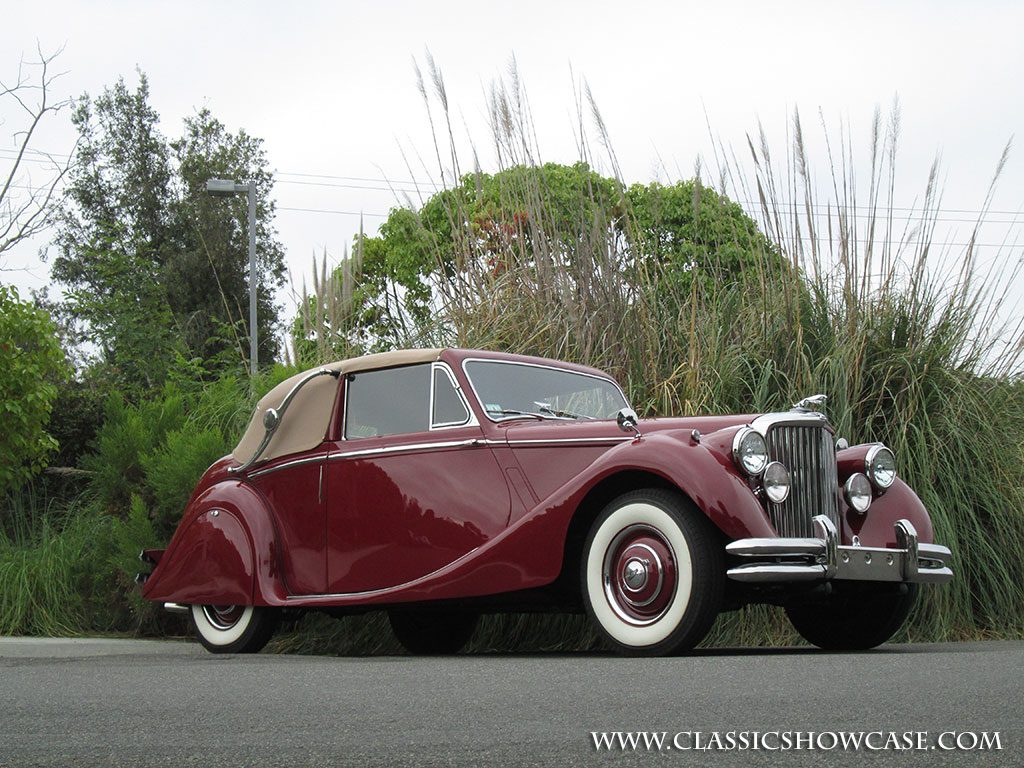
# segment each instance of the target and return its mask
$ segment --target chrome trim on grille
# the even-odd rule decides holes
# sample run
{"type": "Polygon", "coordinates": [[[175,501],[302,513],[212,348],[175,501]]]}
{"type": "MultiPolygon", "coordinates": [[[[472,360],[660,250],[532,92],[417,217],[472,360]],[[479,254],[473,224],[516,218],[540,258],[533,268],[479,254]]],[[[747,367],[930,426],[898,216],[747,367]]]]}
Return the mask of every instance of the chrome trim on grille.
{"type": "Polygon", "coordinates": [[[824,514],[834,525],[839,526],[837,468],[833,438],[825,427],[826,421],[820,414],[792,414],[774,414],[756,419],[751,426],[763,434],[767,443],[770,461],[780,461],[790,472],[792,482],[789,497],[780,504],[769,504],[769,514],[779,536],[803,538],[816,536],[812,518],[824,514]]]}

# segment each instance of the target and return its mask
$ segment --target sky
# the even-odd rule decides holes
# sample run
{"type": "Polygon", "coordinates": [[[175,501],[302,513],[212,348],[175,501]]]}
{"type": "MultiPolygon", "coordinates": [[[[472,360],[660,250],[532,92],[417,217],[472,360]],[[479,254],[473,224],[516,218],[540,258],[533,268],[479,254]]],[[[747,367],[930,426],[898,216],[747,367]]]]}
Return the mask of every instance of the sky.
{"type": "MultiPolygon", "coordinates": [[[[454,2],[296,2],[238,1],[117,2],[8,3],[0,30],[0,81],[13,80],[20,58],[60,49],[55,97],[95,96],[122,76],[131,88],[145,71],[164,135],[178,136],[183,119],[205,106],[229,128],[261,137],[276,179],[277,228],[295,285],[311,279],[313,254],[337,263],[361,226],[373,235],[390,208],[428,194],[442,178],[416,73],[432,58],[443,75],[464,171],[476,160],[485,172],[497,169],[487,124],[486,93],[515,66],[525,87],[542,162],[577,162],[580,94],[588,87],[600,111],[622,176],[628,183],[690,179],[698,164],[713,177],[715,142],[746,158],[746,137],[763,126],[776,157],[785,156],[794,109],[801,113],[812,162],[820,173],[829,166],[819,126],[822,119],[837,138],[845,130],[854,149],[854,167],[866,162],[872,116],[899,103],[896,207],[919,206],[933,159],[941,158],[944,218],[937,233],[939,242],[965,241],[1007,140],[1024,136],[1023,46],[1024,4],[1009,2],[630,2],[454,2]]],[[[985,240],[1015,244],[1024,232],[1024,147],[1013,148],[995,194],[985,240]]],[[[0,256],[0,279],[25,291],[49,285],[48,267],[38,256],[49,240],[43,236],[0,256]]],[[[67,112],[43,127],[33,146],[55,154],[70,152],[75,136],[67,112]]],[[[613,167],[586,108],[581,121],[600,171],[610,175],[613,167]]],[[[9,113],[0,129],[0,172],[6,172],[16,122],[9,113]]]]}

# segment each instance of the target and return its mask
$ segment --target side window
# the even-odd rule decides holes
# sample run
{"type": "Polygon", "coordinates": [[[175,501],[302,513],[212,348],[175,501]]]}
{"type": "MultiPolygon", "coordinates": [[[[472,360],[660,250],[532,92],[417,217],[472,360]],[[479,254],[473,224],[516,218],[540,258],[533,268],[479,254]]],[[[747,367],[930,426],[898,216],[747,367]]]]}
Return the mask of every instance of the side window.
{"type": "Polygon", "coordinates": [[[349,376],[346,388],[345,438],[350,439],[425,431],[429,430],[430,392],[431,380],[429,363],[404,367],[358,373],[349,376]]]}
{"type": "Polygon", "coordinates": [[[470,419],[470,414],[465,405],[447,371],[442,367],[436,367],[433,372],[432,421],[432,427],[455,426],[466,424],[470,419]]]}

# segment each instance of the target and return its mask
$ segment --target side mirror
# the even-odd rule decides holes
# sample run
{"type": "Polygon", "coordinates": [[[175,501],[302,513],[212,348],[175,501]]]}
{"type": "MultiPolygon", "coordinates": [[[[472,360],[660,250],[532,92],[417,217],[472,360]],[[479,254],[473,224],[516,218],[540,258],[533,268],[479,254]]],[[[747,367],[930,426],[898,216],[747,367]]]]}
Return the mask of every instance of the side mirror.
{"type": "Polygon", "coordinates": [[[616,420],[620,429],[625,432],[634,432],[637,440],[641,437],[638,427],[639,419],[635,411],[631,408],[626,407],[620,410],[617,414],[616,420]]]}

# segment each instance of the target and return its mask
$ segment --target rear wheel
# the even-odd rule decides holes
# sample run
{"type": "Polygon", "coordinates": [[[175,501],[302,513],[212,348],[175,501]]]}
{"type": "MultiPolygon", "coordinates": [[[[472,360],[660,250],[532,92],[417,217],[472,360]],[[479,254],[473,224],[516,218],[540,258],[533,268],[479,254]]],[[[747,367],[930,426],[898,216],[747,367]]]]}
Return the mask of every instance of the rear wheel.
{"type": "Polygon", "coordinates": [[[807,641],[825,650],[866,650],[880,645],[892,637],[904,623],[917,597],[917,584],[906,584],[906,590],[870,585],[848,585],[844,591],[830,596],[826,602],[787,606],[786,611],[792,624],[807,641]]]}
{"type": "Polygon", "coordinates": [[[447,655],[457,653],[468,643],[476,627],[479,618],[477,614],[429,611],[411,611],[391,610],[388,614],[392,629],[396,637],[404,648],[414,655],[447,655]]]}
{"type": "Polygon", "coordinates": [[[192,605],[190,613],[194,629],[199,640],[207,650],[216,653],[255,653],[262,649],[273,635],[279,621],[279,610],[266,607],[231,605],[226,606],[208,605],[192,605]]]}
{"type": "Polygon", "coordinates": [[[718,613],[724,589],[724,554],[711,523],[692,503],[678,493],[661,489],[644,489],[625,494],[608,505],[595,521],[585,543],[581,566],[581,585],[586,609],[610,647],[627,655],[666,655],[692,648],[706,635],[718,613]]]}

